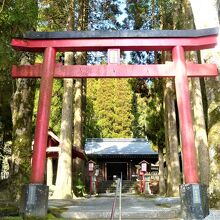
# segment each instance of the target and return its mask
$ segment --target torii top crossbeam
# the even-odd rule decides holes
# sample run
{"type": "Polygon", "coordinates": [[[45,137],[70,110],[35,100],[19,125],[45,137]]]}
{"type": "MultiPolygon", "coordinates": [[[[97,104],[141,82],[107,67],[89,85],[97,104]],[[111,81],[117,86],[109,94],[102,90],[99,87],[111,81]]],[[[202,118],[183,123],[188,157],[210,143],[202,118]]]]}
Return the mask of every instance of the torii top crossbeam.
{"type": "Polygon", "coordinates": [[[85,31],[47,32],[29,32],[24,35],[24,39],[12,39],[12,45],[16,50],[43,52],[45,48],[50,47],[56,48],[57,51],[101,51],[116,48],[116,49],[133,51],[166,50],[171,50],[175,46],[182,46],[185,51],[190,50],[200,50],[214,47],[216,44],[216,36],[218,33],[218,28],[208,28],[210,29],[192,30],[142,30],[110,31],[85,31]]]}
{"type": "MultiPolygon", "coordinates": [[[[174,47],[179,46],[183,47],[184,51],[189,50],[197,50],[211,48],[216,45],[216,36],[218,32],[218,28],[208,28],[210,29],[192,30],[174,30],[126,31],[86,31],[80,32],[76,31],[60,32],[28,32],[24,37],[24,39],[12,39],[12,46],[17,50],[40,52],[44,52],[45,48],[51,47],[54,48],[58,51],[103,51],[117,52],[115,56],[118,57],[114,64],[119,64],[112,66],[110,61],[108,65],[98,65],[88,66],[84,65],[64,66],[57,64],[53,76],[56,78],[64,78],[73,77],[75,78],[104,77],[175,77],[175,71],[172,64],[146,65],[127,65],[120,64],[120,53],[119,50],[133,50],[137,51],[162,50],[172,50],[174,47]]],[[[210,64],[202,65],[191,64],[187,63],[187,75],[192,77],[201,76],[212,76],[217,74],[215,66],[210,64]]],[[[41,72],[42,65],[35,65],[33,66],[25,66],[13,67],[13,77],[41,77],[41,72]]]]}
{"type": "Polygon", "coordinates": [[[217,76],[217,68],[215,64],[194,64],[186,62],[184,51],[205,49],[212,48],[217,44],[218,29],[214,28],[199,30],[167,30],[159,31],[155,30],[147,31],[96,31],[74,32],[30,32],[25,35],[23,39],[13,39],[11,45],[17,50],[40,52],[44,52],[44,60],[43,64],[34,65],[14,66],[12,72],[12,76],[16,78],[23,77],[41,77],[40,95],[35,132],[35,142],[32,163],[32,168],[31,183],[43,183],[47,141],[47,135],[49,120],[53,78],[66,78],[111,77],[121,78],[126,77],[174,77],[180,124],[184,173],[185,183],[199,183],[197,168],[197,163],[190,102],[190,97],[188,85],[188,77],[197,76],[217,76]],[[64,66],[56,63],[56,51],[108,51],[108,64],[104,65],[70,65],[64,66]],[[130,65],[120,64],[120,50],[127,51],[146,51],[167,50],[172,52],[173,63],[165,64],[141,65],[130,65]]]}

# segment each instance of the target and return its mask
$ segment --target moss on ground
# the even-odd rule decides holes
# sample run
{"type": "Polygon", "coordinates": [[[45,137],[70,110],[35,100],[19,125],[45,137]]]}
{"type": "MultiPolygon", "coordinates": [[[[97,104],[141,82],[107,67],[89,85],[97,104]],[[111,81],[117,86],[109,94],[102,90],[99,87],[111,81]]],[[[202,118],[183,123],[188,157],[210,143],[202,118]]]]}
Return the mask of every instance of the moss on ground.
{"type": "Polygon", "coordinates": [[[50,214],[49,214],[45,217],[30,217],[32,216],[28,217],[24,217],[14,216],[10,216],[2,217],[1,220],[50,220],[48,219],[57,220],[64,220],[64,218],[56,218],[54,215],[50,214]]]}
{"type": "Polygon", "coordinates": [[[12,217],[6,217],[0,218],[3,220],[24,220],[20,217],[14,217],[16,216],[12,217]]]}
{"type": "Polygon", "coordinates": [[[19,214],[19,209],[17,205],[15,204],[5,203],[1,203],[0,206],[0,219],[3,220],[46,220],[50,219],[57,220],[64,220],[63,218],[59,218],[60,214],[61,214],[67,209],[62,207],[58,208],[52,208],[48,210],[48,213],[46,217],[31,217],[33,216],[27,217],[20,217],[19,214]]]}
{"type": "Polygon", "coordinates": [[[0,204],[0,217],[7,216],[14,216],[18,215],[19,211],[18,206],[16,204],[4,203],[2,204],[0,204]]]}
{"type": "Polygon", "coordinates": [[[64,207],[60,207],[58,208],[50,208],[48,211],[48,213],[54,216],[59,218],[59,217],[63,212],[67,210],[68,209],[64,207]]]}
{"type": "Polygon", "coordinates": [[[26,217],[24,218],[16,216],[10,217],[4,217],[0,219],[2,220],[50,220],[48,219],[57,220],[65,220],[62,218],[57,218],[50,214],[48,214],[47,217],[42,218],[32,217],[26,217]]]}

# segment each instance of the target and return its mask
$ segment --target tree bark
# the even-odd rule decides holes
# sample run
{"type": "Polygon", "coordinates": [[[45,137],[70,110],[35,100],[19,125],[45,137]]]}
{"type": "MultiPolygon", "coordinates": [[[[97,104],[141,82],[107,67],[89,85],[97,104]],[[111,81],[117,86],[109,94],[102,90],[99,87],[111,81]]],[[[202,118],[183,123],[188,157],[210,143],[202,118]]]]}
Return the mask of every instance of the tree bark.
{"type": "Polygon", "coordinates": [[[192,86],[191,89],[191,94],[193,110],[194,124],[195,140],[195,144],[197,151],[199,178],[200,176],[200,182],[208,186],[209,184],[209,173],[210,169],[209,164],[209,154],[207,136],[206,130],[205,119],[203,108],[202,98],[200,82],[199,78],[192,78],[191,81],[192,86]]]}
{"type": "Polygon", "coordinates": [[[165,195],[166,191],[165,181],[164,176],[164,163],[163,152],[163,148],[159,147],[158,148],[159,165],[159,191],[160,195],[165,195]]]}
{"type": "MultiPolygon", "coordinates": [[[[171,174],[170,157],[170,152],[169,143],[168,138],[169,140],[168,125],[168,116],[167,118],[168,112],[166,98],[166,88],[164,88],[164,112],[165,134],[165,138],[166,154],[166,160],[165,175],[166,191],[166,192],[169,196],[172,186],[171,178],[171,174]]],[[[165,87],[166,85],[166,80],[165,82],[165,87]]]]}
{"type": "MultiPolygon", "coordinates": [[[[11,170],[10,174],[12,178],[11,193],[13,197],[19,198],[19,194],[21,190],[21,186],[29,181],[30,170],[31,166],[32,147],[32,119],[34,103],[35,92],[35,88],[36,80],[34,79],[16,79],[16,89],[13,95],[11,104],[12,116],[13,130],[12,135],[12,161],[10,170],[11,170]]],[[[21,60],[21,65],[30,65],[31,62],[33,62],[33,58],[27,53],[23,53],[21,60]]]]}
{"type": "MultiPolygon", "coordinates": [[[[73,103],[73,79],[64,79],[64,90],[62,110],[61,129],[60,146],[61,150],[59,155],[57,175],[56,182],[56,186],[53,198],[60,199],[66,199],[71,198],[73,197],[72,192],[72,144],[73,146],[72,137],[72,131],[73,103]]],[[[71,52],[66,52],[65,55],[65,65],[72,64],[73,57],[73,53],[71,52]]]]}
{"type": "Polygon", "coordinates": [[[167,126],[166,124],[168,134],[167,145],[167,158],[168,164],[167,162],[168,174],[167,195],[170,196],[179,196],[179,186],[181,182],[180,177],[180,168],[178,150],[178,138],[177,134],[176,115],[175,109],[174,94],[173,81],[171,80],[166,80],[165,91],[165,112],[167,119],[167,126]]]}
{"type": "MultiPolygon", "coordinates": [[[[74,142],[73,142],[76,147],[81,149],[83,148],[82,145],[82,79],[76,79],[75,82],[75,89],[74,108],[74,139],[73,137],[74,142]]],[[[79,158],[75,158],[73,162],[73,179],[74,183],[76,181],[79,174],[83,172],[84,162],[79,158]]]]}
{"type": "MultiPolygon", "coordinates": [[[[74,106],[74,139],[73,137],[74,142],[74,146],[79,147],[77,148],[83,149],[83,122],[85,121],[83,111],[83,102],[85,102],[85,89],[83,89],[86,84],[86,78],[85,80],[81,79],[76,79],[75,82],[75,96],[74,101],[75,99],[74,106]]],[[[77,30],[79,31],[86,30],[88,26],[88,9],[89,1],[84,0],[80,0],[79,3],[79,10],[78,23],[77,30]]],[[[76,182],[79,177],[78,175],[85,172],[85,166],[84,161],[79,158],[76,158],[73,162],[73,181],[76,182]]],[[[75,54],[75,58],[76,64],[81,65],[86,64],[86,53],[84,52],[78,52],[75,54]]],[[[85,178],[85,176],[81,174],[81,178],[85,178]]],[[[83,179],[84,183],[85,179],[83,179]]]]}
{"type": "MultiPolygon", "coordinates": [[[[72,198],[75,196],[72,192],[72,181],[73,183],[72,174],[72,152],[73,140],[72,133],[73,123],[72,125],[73,119],[73,94],[74,86],[73,79],[64,79],[64,89],[62,109],[61,129],[60,144],[60,152],[58,161],[58,165],[55,191],[53,197],[57,199],[63,199],[72,198]]],[[[73,30],[73,26],[74,24],[73,20],[73,16],[75,0],[70,0],[69,2],[68,15],[66,25],[67,31],[73,30]]],[[[74,56],[73,52],[65,52],[64,59],[64,65],[73,65],[74,56]]]]}
{"type": "MultiPolygon", "coordinates": [[[[220,143],[220,137],[219,133],[220,127],[220,91],[220,75],[215,78],[211,77],[205,79],[205,81],[208,109],[208,141],[210,152],[210,184],[209,191],[211,195],[212,201],[215,205],[218,200],[219,202],[220,194],[220,190],[219,177],[220,179],[219,171],[220,167],[219,163],[220,159],[219,155],[220,143]]],[[[190,0],[191,5],[193,13],[195,25],[197,29],[212,27],[219,27],[218,8],[218,0],[208,0],[210,1],[202,0],[199,1],[195,0],[190,0]]],[[[219,44],[213,49],[201,51],[201,57],[202,63],[216,63],[218,67],[218,71],[220,71],[220,55],[219,44]]],[[[219,36],[218,37],[218,43],[219,41],[219,36]]]]}

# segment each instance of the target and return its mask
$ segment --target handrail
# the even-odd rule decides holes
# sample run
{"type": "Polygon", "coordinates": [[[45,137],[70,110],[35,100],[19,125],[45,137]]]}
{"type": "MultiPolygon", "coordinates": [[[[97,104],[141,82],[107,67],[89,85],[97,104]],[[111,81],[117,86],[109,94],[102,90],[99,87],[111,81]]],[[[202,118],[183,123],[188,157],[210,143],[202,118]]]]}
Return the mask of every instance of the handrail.
{"type": "Polygon", "coordinates": [[[121,201],[122,187],[122,172],[121,174],[120,182],[119,189],[119,220],[121,220],[122,212],[121,205],[121,201]]]}
{"type": "MultiPolygon", "coordinates": [[[[116,204],[118,192],[119,192],[120,198],[121,196],[121,186],[122,188],[121,180],[119,177],[116,182],[116,188],[115,195],[112,206],[111,216],[110,220],[114,220],[114,217],[116,208],[116,204]]],[[[122,212],[120,211],[121,207],[120,209],[121,204],[121,200],[119,203],[119,212],[122,212]]],[[[120,218],[121,214],[122,213],[119,213],[119,219],[122,219],[120,218]]]]}

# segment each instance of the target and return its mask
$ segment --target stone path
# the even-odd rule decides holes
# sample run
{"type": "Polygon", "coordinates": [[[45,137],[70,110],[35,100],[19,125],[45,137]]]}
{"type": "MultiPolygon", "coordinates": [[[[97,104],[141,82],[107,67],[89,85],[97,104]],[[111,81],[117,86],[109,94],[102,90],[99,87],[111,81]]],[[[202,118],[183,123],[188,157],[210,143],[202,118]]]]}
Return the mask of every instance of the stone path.
{"type": "MultiPolygon", "coordinates": [[[[144,219],[149,220],[161,219],[180,220],[180,205],[178,199],[168,198],[145,198],[135,195],[124,194],[122,197],[122,219],[124,220],[128,219],[133,220],[137,219],[138,220],[144,219]],[[167,204],[170,204],[170,207],[167,207],[167,204]]],[[[67,200],[49,200],[49,208],[61,208],[62,212],[58,216],[65,219],[90,219],[98,220],[105,219],[110,219],[111,212],[114,195],[104,195],[100,197],[92,197],[87,199],[67,200]]],[[[210,215],[205,218],[205,220],[220,220],[220,210],[210,210],[210,215]]],[[[118,202],[116,207],[116,212],[115,219],[118,219],[118,202]]]]}
{"type": "Polygon", "coordinates": [[[210,212],[209,216],[208,216],[203,220],[220,220],[220,210],[210,210],[210,212]]]}
{"type": "MultiPolygon", "coordinates": [[[[103,197],[92,197],[88,199],[80,199],[72,201],[70,200],[49,200],[49,208],[56,207],[64,207],[67,209],[59,216],[68,219],[110,219],[111,214],[112,204],[115,197],[111,196],[103,197]]],[[[165,207],[165,205],[159,206],[155,204],[155,199],[151,198],[144,198],[139,196],[133,195],[122,195],[122,219],[179,219],[180,213],[180,205],[177,203],[172,204],[171,207],[165,207]]],[[[118,219],[118,203],[117,206],[115,219],[118,219]]]]}

